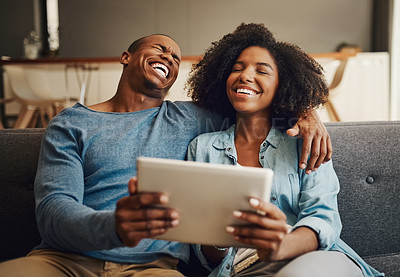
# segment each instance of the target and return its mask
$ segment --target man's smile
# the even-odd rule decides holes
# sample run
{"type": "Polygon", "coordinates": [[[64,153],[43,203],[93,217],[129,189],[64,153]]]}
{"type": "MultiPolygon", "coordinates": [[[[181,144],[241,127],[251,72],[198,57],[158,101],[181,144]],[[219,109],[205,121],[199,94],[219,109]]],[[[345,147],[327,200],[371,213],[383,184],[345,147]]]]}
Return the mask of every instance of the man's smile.
{"type": "Polygon", "coordinates": [[[150,65],[161,77],[166,78],[167,78],[169,73],[169,69],[163,64],[156,62],[155,63],[151,63],[150,65]]]}

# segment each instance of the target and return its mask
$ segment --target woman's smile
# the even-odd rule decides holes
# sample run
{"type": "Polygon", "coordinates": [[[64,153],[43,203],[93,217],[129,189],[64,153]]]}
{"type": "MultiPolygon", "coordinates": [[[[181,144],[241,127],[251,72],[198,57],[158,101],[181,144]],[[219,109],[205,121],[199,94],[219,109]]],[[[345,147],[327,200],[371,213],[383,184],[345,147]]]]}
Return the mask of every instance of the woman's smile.
{"type": "Polygon", "coordinates": [[[251,96],[259,94],[261,92],[258,92],[254,90],[249,88],[240,87],[236,89],[236,93],[238,94],[242,94],[251,96]]]}

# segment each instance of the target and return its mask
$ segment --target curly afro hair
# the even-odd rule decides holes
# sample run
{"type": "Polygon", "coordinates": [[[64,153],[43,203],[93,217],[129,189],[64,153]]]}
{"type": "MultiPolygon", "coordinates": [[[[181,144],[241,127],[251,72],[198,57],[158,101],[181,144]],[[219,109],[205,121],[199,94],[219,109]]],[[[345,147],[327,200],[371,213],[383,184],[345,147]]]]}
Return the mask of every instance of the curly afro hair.
{"type": "Polygon", "coordinates": [[[193,66],[186,84],[189,95],[195,103],[219,114],[223,117],[235,121],[236,113],[228,99],[226,92],[226,81],[231,72],[233,65],[243,50],[252,46],[257,46],[267,49],[277,64],[279,84],[271,107],[271,119],[274,126],[282,129],[286,129],[292,126],[300,116],[310,109],[326,103],[328,96],[328,87],[325,80],[322,67],[299,47],[289,43],[276,41],[272,33],[262,24],[246,24],[242,23],[235,31],[224,36],[218,41],[213,43],[206,51],[201,61],[193,66]]]}

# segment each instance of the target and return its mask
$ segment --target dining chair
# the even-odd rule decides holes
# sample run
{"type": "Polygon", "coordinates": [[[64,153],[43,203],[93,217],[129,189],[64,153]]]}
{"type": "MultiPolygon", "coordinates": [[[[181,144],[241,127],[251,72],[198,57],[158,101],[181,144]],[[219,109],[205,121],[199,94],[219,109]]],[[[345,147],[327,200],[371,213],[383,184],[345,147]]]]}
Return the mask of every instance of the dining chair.
{"type": "Polygon", "coordinates": [[[329,98],[327,102],[326,104],[325,102],[325,107],[331,122],[338,122],[342,121],[334,105],[331,100],[334,96],[334,92],[337,87],[341,84],[347,64],[348,64],[348,58],[344,58],[339,60],[339,64],[336,69],[333,79],[330,84],[329,87],[329,98]]]}
{"type": "Polygon", "coordinates": [[[6,65],[3,67],[6,74],[12,94],[14,95],[15,100],[21,104],[21,108],[16,122],[14,128],[20,129],[27,128],[33,128],[38,126],[38,122],[40,119],[40,127],[46,127],[49,121],[59,112],[65,107],[66,99],[52,98],[45,98],[37,95],[32,88],[32,80],[29,82],[25,73],[23,66],[13,65],[6,65]]]}
{"type": "MultiPolygon", "coordinates": [[[[3,110],[5,105],[5,104],[9,102],[11,102],[15,99],[11,98],[7,98],[5,99],[0,99],[0,105],[3,106],[3,110]]],[[[0,129],[4,129],[3,120],[5,121],[5,119],[4,118],[0,118],[0,129]]],[[[4,115],[3,113],[2,116],[4,115]]]]}
{"type": "Polygon", "coordinates": [[[326,72],[335,72],[330,76],[334,75],[332,79],[329,83],[328,90],[329,88],[329,97],[327,103],[325,103],[325,108],[327,112],[330,122],[338,122],[342,120],[338,113],[332,100],[338,92],[339,85],[341,85],[343,81],[344,74],[346,69],[349,65],[349,59],[356,56],[361,50],[361,47],[349,46],[344,46],[336,52],[323,53],[315,54],[311,54],[311,56],[319,61],[323,66],[326,72]]]}

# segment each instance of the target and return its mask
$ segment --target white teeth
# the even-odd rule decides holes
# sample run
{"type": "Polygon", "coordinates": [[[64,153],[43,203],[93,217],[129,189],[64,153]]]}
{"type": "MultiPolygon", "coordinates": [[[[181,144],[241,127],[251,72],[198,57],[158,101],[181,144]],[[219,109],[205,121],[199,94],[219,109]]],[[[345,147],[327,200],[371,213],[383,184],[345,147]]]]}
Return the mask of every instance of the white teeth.
{"type": "Polygon", "coordinates": [[[240,88],[235,92],[249,95],[256,95],[257,93],[255,91],[247,89],[241,88],[240,88]]]}
{"type": "Polygon", "coordinates": [[[160,63],[155,63],[151,64],[151,67],[154,68],[157,73],[161,76],[165,78],[167,77],[169,72],[168,68],[164,65],[160,63]]]}

